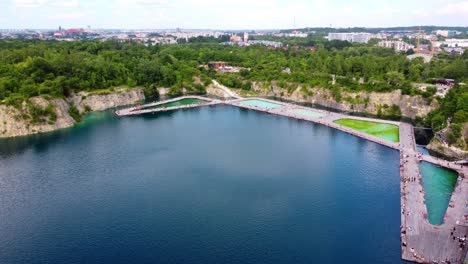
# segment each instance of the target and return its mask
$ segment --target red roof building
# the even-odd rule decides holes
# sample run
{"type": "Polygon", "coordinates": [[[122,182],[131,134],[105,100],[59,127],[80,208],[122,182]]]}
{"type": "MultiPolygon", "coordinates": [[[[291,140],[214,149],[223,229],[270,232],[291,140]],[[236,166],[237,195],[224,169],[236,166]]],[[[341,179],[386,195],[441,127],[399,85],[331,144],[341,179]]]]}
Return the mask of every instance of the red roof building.
{"type": "Polygon", "coordinates": [[[83,33],[84,31],[84,29],[68,29],[67,31],[66,29],[66,33],[70,34],[74,34],[83,33]]]}

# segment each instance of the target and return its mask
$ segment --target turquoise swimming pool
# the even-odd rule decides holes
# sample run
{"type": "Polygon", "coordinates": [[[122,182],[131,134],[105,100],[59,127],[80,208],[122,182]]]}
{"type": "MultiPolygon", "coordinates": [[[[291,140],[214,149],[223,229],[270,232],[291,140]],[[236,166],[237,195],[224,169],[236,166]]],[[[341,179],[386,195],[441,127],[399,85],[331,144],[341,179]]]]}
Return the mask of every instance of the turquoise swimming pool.
{"type": "Polygon", "coordinates": [[[315,118],[320,118],[326,116],[325,114],[318,112],[310,110],[298,108],[296,108],[288,110],[288,112],[293,114],[302,116],[306,117],[315,118]]]}
{"type": "Polygon", "coordinates": [[[273,103],[266,101],[255,99],[249,99],[247,100],[243,100],[238,104],[249,106],[253,106],[262,108],[267,109],[273,109],[282,107],[283,105],[273,103]]]}
{"type": "Polygon", "coordinates": [[[456,184],[457,178],[458,177],[456,172],[437,166],[427,162],[422,162],[420,165],[421,172],[424,190],[429,223],[436,225],[443,224],[446,211],[448,207],[451,196],[456,184]]]}

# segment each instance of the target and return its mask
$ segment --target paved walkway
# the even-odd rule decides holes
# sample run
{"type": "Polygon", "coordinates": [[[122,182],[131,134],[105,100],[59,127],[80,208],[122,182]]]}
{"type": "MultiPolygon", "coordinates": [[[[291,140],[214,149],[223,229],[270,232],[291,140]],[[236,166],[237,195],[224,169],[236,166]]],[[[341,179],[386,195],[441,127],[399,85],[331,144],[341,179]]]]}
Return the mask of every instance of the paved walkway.
{"type": "Polygon", "coordinates": [[[400,126],[400,138],[402,149],[400,154],[401,206],[401,223],[402,255],[403,259],[416,262],[427,263],[462,263],[467,253],[468,247],[460,248],[460,238],[468,236],[468,219],[464,216],[468,216],[468,180],[466,176],[468,172],[468,168],[463,166],[430,156],[421,154],[416,152],[416,146],[414,138],[413,127],[403,122],[400,126]],[[429,162],[441,166],[456,170],[459,174],[458,180],[450,201],[443,224],[439,226],[435,225],[431,225],[428,221],[424,189],[419,165],[421,161],[429,162]]]}
{"type": "Polygon", "coordinates": [[[400,151],[401,226],[402,258],[406,260],[423,263],[446,263],[447,259],[451,263],[462,263],[467,253],[468,246],[460,247],[462,239],[468,235],[468,167],[417,152],[413,126],[406,123],[369,118],[351,116],[262,98],[248,98],[261,100],[281,105],[281,107],[269,109],[239,103],[244,99],[235,94],[230,95],[236,99],[225,101],[215,100],[203,97],[193,96],[186,96],[173,99],[120,110],[115,113],[120,116],[135,115],[154,112],[166,111],[210,105],[224,104],[307,121],[313,122],[337,129],[344,132],[400,151]],[[459,175],[455,190],[452,195],[443,225],[439,226],[428,224],[424,193],[419,165],[422,160],[428,162],[457,171],[459,175]],[[400,133],[400,143],[392,142],[334,123],[335,120],[346,118],[398,125],[400,133]],[[206,103],[163,108],[147,109],[149,107],[179,100],[189,98],[205,100],[206,103]],[[323,117],[313,117],[296,114],[293,109],[301,109],[321,113],[323,117]]]}
{"type": "Polygon", "coordinates": [[[231,90],[227,87],[223,85],[222,85],[218,82],[216,80],[212,80],[212,81],[215,86],[216,87],[221,89],[227,94],[231,97],[236,99],[240,99],[243,98],[231,90]]]}

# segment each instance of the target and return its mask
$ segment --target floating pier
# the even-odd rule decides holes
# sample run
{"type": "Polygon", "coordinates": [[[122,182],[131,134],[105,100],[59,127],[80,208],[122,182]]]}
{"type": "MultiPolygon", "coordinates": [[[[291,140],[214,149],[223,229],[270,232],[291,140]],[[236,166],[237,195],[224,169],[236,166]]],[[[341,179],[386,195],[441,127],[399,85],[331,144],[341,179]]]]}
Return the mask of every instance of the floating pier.
{"type": "Polygon", "coordinates": [[[400,160],[401,232],[402,259],[420,263],[463,263],[467,255],[468,246],[461,247],[460,240],[468,235],[468,167],[454,162],[450,162],[417,152],[413,126],[407,123],[352,116],[261,98],[243,98],[232,92],[228,94],[235,99],[223,101],[197,96],[186,96],[124,109],[115,112],[119,116],[127,116],[191,108],[203,106],[223,104],[306,121],[324,125],[396,150],[400,151],[400,160]],[[422,160],[433,164],[453,170],[458,173],[458,178],[444,221],[443,225],[432,225],[428,221],[421,174],[419,165],[422,160]],[[399,127],[399,134],[400,142],[394,142],[334,123],[334,121],[344,118],[396,125],[399,127]],[[205,103],[162,108],[150,108],[155,106],[177,101],[183,99],[197,99],[207,101],[205,103]],[[277,105],[273,108],[264,107],[241,103],[247,100],[258,100],[277,105]],[[318,116],[309,116],[297,113],[301,111],[310,111],[319,114],[318,116]]]}

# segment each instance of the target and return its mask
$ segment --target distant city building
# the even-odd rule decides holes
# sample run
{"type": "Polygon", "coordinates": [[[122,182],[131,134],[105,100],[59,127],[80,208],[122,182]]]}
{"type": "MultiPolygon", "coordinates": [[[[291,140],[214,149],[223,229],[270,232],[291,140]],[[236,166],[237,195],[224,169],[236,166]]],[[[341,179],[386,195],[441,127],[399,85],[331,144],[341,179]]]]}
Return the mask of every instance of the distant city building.
{"type": "Polygon", "coordinates": [[[436,33],[436,35],[439,35],[445,37],[452,37],[458,34],[458,32],[457,31],[449,30],[437,30],[436,33]]]}
{"type": "Polygon", "coordinates": [[[223,35],[225,35],[225,33],[221,32],[206,31],[200,32],[183,32],[179,29],[175,32],[166,32],[162,35],[169,36],[173,36],[177,38],[183,39],[187,39],[199,37],[213,37],[217,38],[223,35]]]}
{"type": "Polygon", "coordinates": [[[455,47],[468,48],[468,39],[447,39],[441,43],[448,46],[449,47],[455,47]]]}
{"type": "Polygon", "coordinates": [[[81,29],[69,29],[65,31],[67,34],[79,34],[84,32],[84,29],[80,28],[81,29]]]}
{"type": "Polygon", "coordinates": [[[457,48],[459,47],[455,48],[446,47],[445,46],[444,51],[455,55],[461,55],[463,54],[465,50],[462,48],[457,48]]]}
{"type": "Polygon", "coordinates": [[[208,66],[209,69],[212,69],[217,71],[223,68],[229,67],[228,66],[226,62],[219,61],[215,61],[213,62],[208,62],[207,66],[208,66]]]}
{"type": "Polygon", "coordinates": [[[309,35],[307,33],[303,33],[299,31],[294,31],[291,33],[287,35],[290,37],[296,37],[305,38],[309,35]]]}
{"type": "Polygon", "coordinates": [[[367,43],[370,39],[372,35],[369,33],[329,33],[328,36],[328,40],[337,40],[362,43],[367,43]]]}
{"type": "Polygon", "coordinates": [[[391,48],[398,52],[403,51],[405,52],[409,50],[410,49],[414,49],[414,46],[405,42],[401,41],[382,41],[378,43],[378,46],[387,48],[391,48]]]}
{"type": "Polygon", "coordinates": [[[231,37],[231,42],[225,42],[220,44],[226,45],[230,45],[232,46],[236,45],[240,47],[256,45],[260,45],[265,46],[272,48],[280,48],[283,46],[281,42],[270,41],[262,40],[252,40],[248,42],[246,42],[242,41],[242,37],[240,41],[239,38],[241,37],[235,36],[233,37],[235,38],[231,37]]]}
{"type": "Polygon", "coordinates": [[[243,42],[243,41],[242,37],[236,35],[232,35],[230,38],[230,41],[233,42],[243,42]]]}
{"type": "Polygon", "coordinates": [[[245,32],[244,35],[244,42],[247,43],[249,38],[249,33],[245,32]]]}

